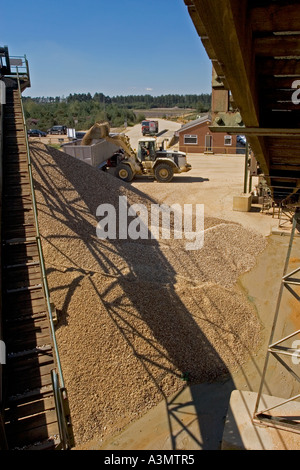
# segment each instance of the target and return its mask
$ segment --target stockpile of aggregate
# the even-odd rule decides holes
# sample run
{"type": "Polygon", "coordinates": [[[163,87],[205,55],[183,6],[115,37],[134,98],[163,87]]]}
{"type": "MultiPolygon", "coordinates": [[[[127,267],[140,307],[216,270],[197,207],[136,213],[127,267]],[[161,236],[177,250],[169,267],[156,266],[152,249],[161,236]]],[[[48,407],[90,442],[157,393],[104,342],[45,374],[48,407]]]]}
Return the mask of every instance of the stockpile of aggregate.
{"type": "Polygon", "coordinates": [[[236,286],[237,277],[254,266],[257,256],[265,247],[265,238],[237,224],[206,217],[204,247],[199,250],[186,250],[186,240],[99,240],[95,230],[100,217],[96,217],[97,206],[106,203],[118,208],[119,196],[127,196],[128,205],[143,204],[149,209],[153,201],[128,184],[117,179],[55,149],[36,143],[31,148],[35,188],[38,205],[39,223],[51,297],[60,314],[56,334],[66,386],[68,391],[76,444],[81,444],[92,439],[105,439],[139,417],[162,400],[181,390],[187,382],[198,383],[215,380],[238,367],[259,344],[260,326],[253,308],[236,286]]]}

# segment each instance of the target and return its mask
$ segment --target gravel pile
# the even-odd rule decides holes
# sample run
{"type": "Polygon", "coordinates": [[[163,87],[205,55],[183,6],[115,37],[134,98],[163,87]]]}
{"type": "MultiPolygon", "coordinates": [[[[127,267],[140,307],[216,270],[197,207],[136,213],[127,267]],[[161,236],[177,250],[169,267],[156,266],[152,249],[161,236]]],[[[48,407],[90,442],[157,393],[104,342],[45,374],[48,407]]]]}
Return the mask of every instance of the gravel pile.
{"type": "Polygon", "coordinates": [[[236,224],[212,218],[205,218],[205,240],[203,248],[197,251],[186,251],[185,240],[99,240],[96,235],[96,208],[102,203],[118,204],[120,195],[127,196],[129,205],[140,203],[149,207],[153,201],[128,184],[95,169],[57,150],[36,143],[31,147],[40,229],[52,300],[60,312],[60,319],[57,329],[57,338],[66,385],[68,390],[76,442],[78,445],[93,439],[105,439],[139,417],[163,399],[172,395],[184,387],[188,377],[190,384],[214,380],[241,365],[259,344],[260,328],[254,309],[235,286],[238,276],[254,266],[257,256],[265,247],[265,238],[236,224]]]}

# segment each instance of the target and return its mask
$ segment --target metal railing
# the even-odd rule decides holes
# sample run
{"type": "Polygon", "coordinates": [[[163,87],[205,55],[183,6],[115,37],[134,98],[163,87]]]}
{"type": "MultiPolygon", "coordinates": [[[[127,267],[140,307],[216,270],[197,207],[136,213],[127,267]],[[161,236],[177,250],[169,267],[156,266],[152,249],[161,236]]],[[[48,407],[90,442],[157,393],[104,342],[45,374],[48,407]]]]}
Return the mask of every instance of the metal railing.
{"type": "Polygon", "coordinates": [[[51,372],[52,382],[54,393],[56,410],[59,428],[61,443],[59,447],[64,450],[68,450],[74,446],[74,439],[72,429],[67,393],[65,386],[56,338],[55,331],[54,318],[51,304],[48,284],[41,241],[39,229],[37,206],[33,181],[32,166],[28,140],[26,124],[21,91],[20,76],[18,66],[16,66],[16,76],[18,84],[18,89],[20,98],[25,135],[27,156],[29,176],[36,233],[36,240],[38,249],[41,271],[43,287],[48,313],[56,367],[57,367],[57,371],[53,370],[51,372]]]}
{"type": "Polygon", "coordinates": [[[10,72],[4,75],[9,78],[15,78],[17,77],[19,83],[21,78],[26,85],[26,87],[30,86],[30,79],[29,64],[25,54],[24,56],[9,56],[9,60],[10,72]]]}
{"type": "Polygon", "coordinates": [[[18,75],[20,76],[25,75],[29,76],[29,68],[28,61],[25,55],[23,56],[11,56],[11,54],[9,58],[10,60],[10,65],[11,75],[18,75]]]}

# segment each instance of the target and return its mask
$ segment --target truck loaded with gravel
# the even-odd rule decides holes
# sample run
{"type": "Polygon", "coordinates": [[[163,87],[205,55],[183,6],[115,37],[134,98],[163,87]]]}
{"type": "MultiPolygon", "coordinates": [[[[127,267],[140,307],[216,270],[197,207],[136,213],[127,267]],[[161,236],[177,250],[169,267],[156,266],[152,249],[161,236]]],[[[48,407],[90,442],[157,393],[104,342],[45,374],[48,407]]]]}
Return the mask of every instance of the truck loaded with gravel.
{"type": "Polygon", "coordinates": [[[110,129],[108,123],[96,123],[86,134],[80,143],[66,144],[62,146],[64,151],[91,164],[103,170],[114,169],[114,175],[126,182],[131,182],[136,175],[147,175],[154,178],[159,182],[170,182],[173,178],[174,174],[180,174],[190,171],[192,167],[187,162],[186,154],[178,151],[166,150],[157,147],[157,139],[154,137],[144,137],[139,140],[137,152],[132,149],[128,137],[123,134],[110,134],[110,129]],[[81,157],[88,154],[88,158],[81,157]]]}

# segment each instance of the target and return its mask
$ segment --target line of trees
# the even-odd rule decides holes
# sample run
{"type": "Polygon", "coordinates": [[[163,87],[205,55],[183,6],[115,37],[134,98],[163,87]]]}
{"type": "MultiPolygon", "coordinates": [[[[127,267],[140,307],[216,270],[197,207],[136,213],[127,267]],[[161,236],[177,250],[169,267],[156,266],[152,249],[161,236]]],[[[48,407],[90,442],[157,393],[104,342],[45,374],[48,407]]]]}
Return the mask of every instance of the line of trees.
{"type": "Polygon", "coordinates": [[[38,128],[45,131],[54,125],[64,125],[75,128],[77,130],[90,128],[95,122],[105,120],[110,122],[111,127],[120,127],[126,121],[129,126],[136,124],[145,118],[144,110],[153,108],[190,108],[194,109],[199,113],[210,110],[211,100],[211,94],[203,94],[197,95],[193,94],[183,95],[175,94],[163,95],[155,97],[148,94],[144,95],[139,95],[117,96],[112,97],[106,96],[102,93],[95,93],[93,96],[89,93],[75,93],[65,97],[23,97],[24,110],[27,123],[30,128],[38,128]],[[134,110],[141,110],[139,113],[134,110]]]}

